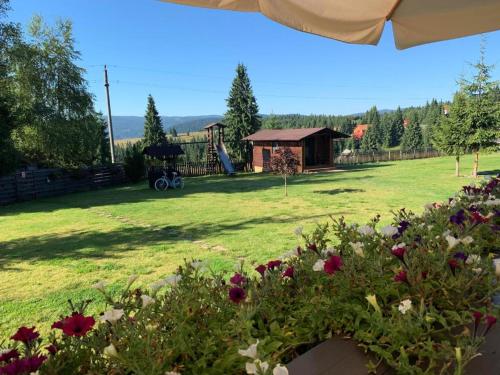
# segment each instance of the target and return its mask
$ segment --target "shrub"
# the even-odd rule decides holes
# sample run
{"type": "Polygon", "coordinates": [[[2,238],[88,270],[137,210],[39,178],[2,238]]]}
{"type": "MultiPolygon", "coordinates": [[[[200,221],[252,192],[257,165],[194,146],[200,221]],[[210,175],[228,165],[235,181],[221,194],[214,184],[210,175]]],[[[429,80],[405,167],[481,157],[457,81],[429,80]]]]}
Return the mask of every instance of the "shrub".
{"type": "Polygon", "coordinates": [[[133,144],[128,144],[125,150],[124,163],[124,167],[125,173],[128,178],[131,182],[135,183],[139,181],[144,177],[145,169],[145,159],[142,153],[142,148],[140,142],[133,144]]]}
{"type": "MultiPolygon", "coordinates": [[[[419,216],[404,209],[394,213],[393,224],[378,229],[378,215],[365,225],[348,224],[341,218],[319,226],[312,233],[304,234],[299,227],[295,233],[305,245],[251,270],[240,263],[234,275],[208,271],[201,261],[186,262],[176,273],[143,289],[133,288],[137,277],[132,275],[123,292],[118,295],[108,290],[103,281],[95,285],[96,290],[104,295],[109,307],[97,320],[84,314],[88,302],[70,306],[72,314],[57,321],[44,349],[35,330],[24,327],[12,337],[18,344],[8,348],[2,356],[4,367],[23,361],[34,361],[41,374],[89,373],[206,374],[287,374],[286,369],[280,366],[333,335],[349,336],[397,371],[404,374],[449,373],[462,374],[499,315],[498,307],[492,305],[492,296],[500,289],[494,278],[500,278],[500,269],[493,269],[491,258],[500,247],[500,177],[480,187],[469,186],[444,204],[428,204],[424,213],[419,216]]],[[[375,370],[377,365],[370,362],[370,369],[375,370]]]]}

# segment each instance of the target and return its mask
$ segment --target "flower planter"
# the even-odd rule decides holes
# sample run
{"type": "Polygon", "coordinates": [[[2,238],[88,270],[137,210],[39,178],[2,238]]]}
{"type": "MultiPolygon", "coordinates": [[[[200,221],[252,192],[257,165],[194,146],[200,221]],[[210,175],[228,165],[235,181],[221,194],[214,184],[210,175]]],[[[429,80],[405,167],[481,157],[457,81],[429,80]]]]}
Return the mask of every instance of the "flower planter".
{"type": "MultiPolygon", "coordinates": [[[[364,375],[368,374],[367,367],[368,361],[372,358],[370,354],[366,355],[361,348],[357,346],[355,341],[343,339],[335,337],[317,346],[295,359],[287,365],[290,375],[336,375],[340,374],[359,375],[364,375]]],[[[473,359],[467,367],[465,372],[469,375],[489,375],[500,374],[500,327],[495,327],[488,333],[486,341],[480,349],[481,355],[473,359]]],[[[380,365],[377,375],[382,375],[396,374],[396,372],[386,366],[380,365]]]]}

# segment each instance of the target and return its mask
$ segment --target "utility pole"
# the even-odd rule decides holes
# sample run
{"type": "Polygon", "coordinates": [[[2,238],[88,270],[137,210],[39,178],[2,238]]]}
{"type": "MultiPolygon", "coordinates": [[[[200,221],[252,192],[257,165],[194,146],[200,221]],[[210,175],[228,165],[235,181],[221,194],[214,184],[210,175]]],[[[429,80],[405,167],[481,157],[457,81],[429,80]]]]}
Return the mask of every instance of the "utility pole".
{"type": "Polygon", "coordinates": [[[104,68],[105,84],[107,100],[108,120],[108,129],[110,144],[111,161],[114,165],[115,161],[114,142],[113,130],[112,119],[111,109],[110,98],[109,89],[108,74],[107,67],[105,64],[104,68]]]}

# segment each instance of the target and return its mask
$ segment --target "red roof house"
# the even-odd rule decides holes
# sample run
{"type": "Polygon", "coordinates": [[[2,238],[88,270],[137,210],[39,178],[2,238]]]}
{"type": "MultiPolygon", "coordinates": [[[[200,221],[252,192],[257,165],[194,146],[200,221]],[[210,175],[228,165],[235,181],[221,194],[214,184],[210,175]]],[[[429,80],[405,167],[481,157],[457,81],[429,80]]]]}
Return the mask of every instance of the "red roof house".
{"type": "Polygon", "coordinates": [[[359,124],[354,128],[352,136],[357,140],[361,140],[366,132],[370,124],[359,124]]]}

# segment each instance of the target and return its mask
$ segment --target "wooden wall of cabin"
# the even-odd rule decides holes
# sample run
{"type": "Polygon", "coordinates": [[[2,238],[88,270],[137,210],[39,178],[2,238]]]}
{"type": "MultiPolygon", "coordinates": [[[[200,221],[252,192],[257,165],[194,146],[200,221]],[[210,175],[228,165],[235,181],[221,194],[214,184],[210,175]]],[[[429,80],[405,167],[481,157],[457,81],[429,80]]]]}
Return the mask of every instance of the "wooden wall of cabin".
{"type": "Polygon", "coordinates": [[[267,154],[270,159],[274,154],[273,150],[277,147],[289,147],[291,150],[297,157],[299,161],[298,172],[301,173],[303,172],[303,148],[301,140],[297,142],[293,141],[279,141],[275,142],[267,141],[253,141],[253,167],[255,172],[269,171],[268,159],[265,162],[264,158],[267,154]]]}

